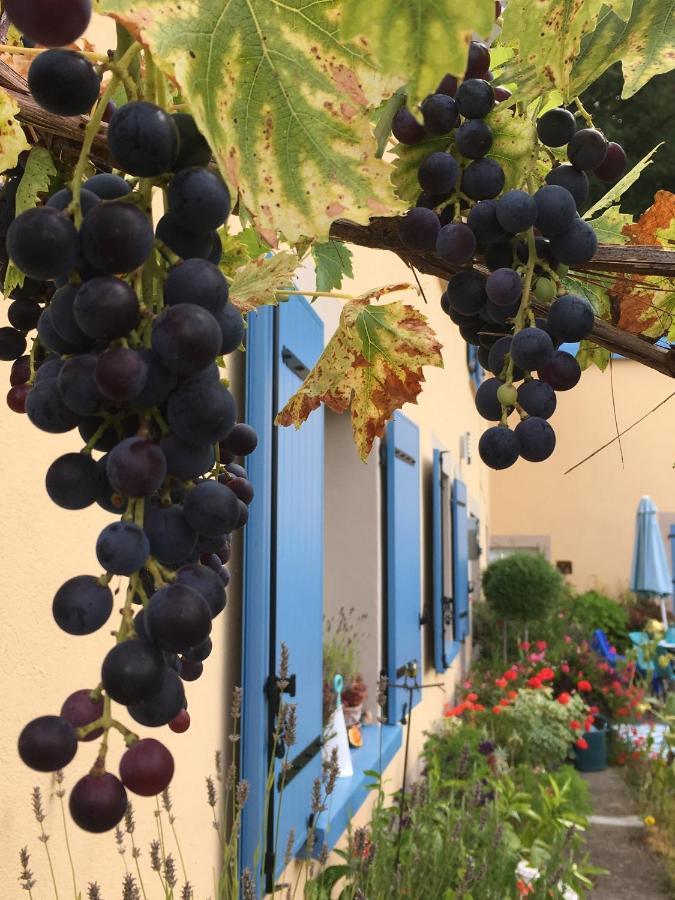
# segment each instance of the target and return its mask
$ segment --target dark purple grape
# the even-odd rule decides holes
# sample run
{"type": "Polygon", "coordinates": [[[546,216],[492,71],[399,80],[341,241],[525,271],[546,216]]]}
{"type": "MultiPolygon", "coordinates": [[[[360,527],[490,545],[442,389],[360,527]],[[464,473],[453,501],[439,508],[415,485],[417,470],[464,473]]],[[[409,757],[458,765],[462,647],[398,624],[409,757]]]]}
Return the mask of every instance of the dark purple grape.
{"type": "Polygon", "coordinates": [[[22,333],[11,327],[2,327],[0,330],[0,360],[13,361],[24,355],[27,345],[26,339],[22,333]]]}
{"type": "Polygon", "coordinates": [[[548,333],[541,329],[529,326],[523,329],[514,335],[511,344],[510,353],[515,365],[526,371],[534,370],[544,366],[551,360],[554,351],[552,342],[548,333]]]}
{"type": "Polygon", "coordinates": [[[220,354],[224,356],[230,354],[240,347],[243,341],[245,331],[245,327],[242,315],[233,303],[228,303],[221,312],[217,314],[216,318],[221,332],[222,340],[220,350],[220,354]]]}
{"type": "Polygon", "coordinates": [[[202,662],[200,661],[184,659],[181,666],[180,678],[184,681],[191,682],[197,680],[203,673],[204,666],[202,662]]]}
{"type": "Polygon", "coordinates": [[[554,108],[545,113],[537,120],[537,132],[539,139],[546,147],[561,147],[569,143],[576,131],[576,123],[574,115],[568,110],[563,108],[554,108]]]}
{"type": "Polygon", "coordinates": [[[61,399],[57,386],[56,378],[45,378],[39,382],[36,380],[26,398],[26,412],[31,423],[40,430],[50,433],[65,433],[76,427],[80,418],[66,406],[61,399]]]}
{"type": "Polygon", "coordinates": [[[441,135],[448,134],[457,124],[459,120],[459,113],[454,99],[445,93],[429,95],[422,103],[420,107],[423,117],[425,131],[432,135],[441,135]]]}
{"type": "Polygon", "coordinates": [[[494,106],[494,91],[489,82],[478,78],[468,78],[461,83],[457,91],[456,98],[457,107],[462,116],[469,119],[480,119],[485,118],[494,106]]]}
{"type": "Polygon", "coordinates": [[[224,440],[231,431],[236,421],[236,407],[231,394],[222,384],[205,380],[199,374],[182,381],[169,398],[167,406],[167,420],[173,433],[184,442],[196,447],[202,447],[224,440]]]}
{"type": "Polygon", "coordinates": [[[167,308],[159,315],[153,324],[152,333],[152,347],[167,368],[180,375],[192,375],[207,367],[219,355],[221,344],[221,333],[216,320],[207,310],[193,304],[182,303],[167,308]]]}
{"type": "Polygon", "coordinates": [[[89,455],[81,453],[68,453],[56,459],[50,466],[46,475],[46,490],[51,500],[62,508],[74,510],[84,509],[94,503],[97,493],[97,468],[96,463],[89,455]]]}
{"type": "Polygon", "coordinates": [[[491,421],[499,421],[502,416],[502,408],[497,396],[498,389],[505,383],[500,378],[494,377],[485,380],[480,384],[476,392],[475,399],[475,406],[480,415],[485,419],[491,421]]]}
{"type": "Polygon", "coordinates": [[[425,129],[417,120],[409,109],[404,106],[395,113],[392,122],[392,132],[397,141],[403,144],[410,145],[418,143],[423,140],[426,135],[425,129]]]}
{"type": "Polygon", "coordinates": [[[459,167],[455,159],[448,152],[438,151],[432,153],[421,162],[418,171],[418,181],[422,188],[434,194],[443,194],[452,192],[460,173],[459,167]]]}
{"type": "Polygon", "coordinates": [[[436,252],[441,258],[454,265],[461,265],[469,261],[473,256],[476,250],[476,241],[473,231],[465,224],[460,222],[446,225],[439,230],[436,242],[436,252]]]}
{"type": "Polygon", "coordinates": [[[578,170],[594,170],[602,164],[607,154],[607,142],[605,136],[595,128],[584,128],[576,132],[570,140],[567,146],[567,154],[570,161],[578,170]]]}
{"type": "Polygon", "coordinates": [[[550,237],[564,231],[570,227],[577,216],[576,204],[573,195],[561,185],[547,184],[542,187],[535,193],[533,198],[537,208],[537,216],[536,221],[537,227],[545,236],[550,237]]]}
{"type": "Polygon", "coordinates": [[[160,650],[153,645],[137,639],[128,639],[115,645],[105,656],[102,667],[102,680],[105,691],[114,701],[127,705],[142,702],[161,689],[166,668],[160,650]]]}
{"type": "Polygon", "coordinates": [[[455,76],[448,74],[446,74],[441,80],[435,92],[438,94],[446,94],[449,96],[454,97],[456,94],[459,82],[455,76]]]}
{"type": "Polygon", "coordinates": [[[166,476],[166,460],[160,447],[152,441],[138,437],[131,437],[122,441],[110,451],[107,457],[107,475],[113,488],[125,497],[148,497],[158,491],[166,476]]]}
{"type": "MultiPolygon", "coordinates": [[[[493,375],[500,376],[504,368],[506,361],[506,355],[510,353],[512,341],[512,336],[505,336],[498,339],[489,350],[489,368],[493,375]]],[[[515,381],[522,379],[524,373],[518,368],[514,366],[513,376],[512,380],[515,381]]]]}
{"type": "Polygon", "coordinates": [[[77,825],[85,831],[93,833],[102,833],[115,827],[122,819],[126,811],[128,803],[126,792],[121,782],[110,773],[96,771],[81,778],[75,785],[70,795],[69,804],[70,814],[77,825]]]}
{"type": "Polygon", "coordinates": [[[190,259],[171,269],[164,284],[164,300],[169,307],[184,303],[189,303],[201,306],[214,315],[220,314],[228,301],[229,291],[227,282],[219,268],[206,260],[198,259],[190,259]]]}
{"type": "Polygon", "coordinates": [[[74,300],[73,311],[78,326],[85,334],[94,339],[108,342],[125,336],[139,324],[139,302],[133,289],[126,281],[110,276],[103,276],[89,280],[80,287],[74,300]]]}
{"type": "Polygon", "coordinates": [[[211,630],[211,616],[208,603],[200,593],[183,583],[174,582],[155,592],[145,610],[145,624],[149,634],[160,647],[171,651],[180,652],[198,644],[208,636],[211,630]]]}
{"type": "Polygon", "coordinates": [[[486,304],[484,314],[491,323],[504,324],[515,318],[519,310],[520,304],[519,300],[509,305],[499,305],[488,300],[486,304]]]}
{"type": "Polygon", "coordinates": [[[190,231],[183,227],[181,218],[176,214],[168,212],[157,222],[156,235],[167,247],[184,260],[195,258],[208,259],[213,247],[213,233],[199,233],[190,231]]]}
{"type": "Polygon", "coordinates": [[[438,216],[433,210],[422,207],[415,207],[408,212],[406,216],[400,219],[398,225],[399,235],[403,244],[411,249],[424,250],[434,249],[440,228],[440,224],[438,216]]]}
{"type": "Polygon", "coordinates": [[[498,425],[490,428],[482,434],[479,443],[479,455],[483,462],[490,468],[497,470],[505,469],[513,465],[519,457],[519,443],[513,431],[502,425],[498,425]]]}
{"type": "Polygon", "coordinates": [[[515,234],[525,231],[533,226],[537,219],[537,205],[533,197],[525,191],[519,190],[509,190],[496,203],[496,216],[499,223],[506,232],[515,234]]]}
{"type": "Polygon", "coordinates": [[[99,272],[112,275],[134,271],[146,261],[153,249],[154,240],[151,222],[140,209],[132,204],[122,201],[113,201],[99,204],[84,217],[81,232],[81,244],[86,261],[99,272]]]}
{"type": "Polygon", "coordinates": [[[576,265],[590,260],[594,255],[597,249],[597,237],[593,228],[589,223],[577,217],[572,223],[569,228],[551,238],[551,250],[556,259],[567,265],[576,265]]]}
{"type": "Polygon", "coordinates": [[[498,103],[502,102],[508,99],[512,96],[512,92],[507,88],[501,85],[494,87],[494,92],[495,102],[498,103]]]}
{"type": "Polygon", "coordinates": [[[544,418],[528,417],[520,422],[517,426],[514,433],[517,438],[521,457],[531,462],[540,462],[549,458],[555,449],[556,439],[554,430],[544,418]]]}
{"type": "Polygon", "coordinates": [[[185,705],[185,695],[182,681],[174,670],[165,665],[163,680],[160,689],[141,702],[128,707],[128,712],[134,720],[147,727],[160,727],[169,723],[178,716],[185,705]]]}
{"type": "Polygon", "coordinates": [[[537,379],[531,379],[518,386],[518,402],[528,415],[544,419],[550,418],[555,411],[557,403],[555,392],[549,384],[537,379]]]}
{"type": "Polygon", "coordinates": [[[213,481],[204,481],[187,493],[184,502],[184,507],[186,518],[193,529],[202,536],[213,537],[235,529],[239,518],[238,499],[227,487],[213,481]]]}
{"type": "Polygon", "coordinates": [[[169,723],[170,729],[175,733],[183,733],[189,729],[190,725],[190,716],[186,709],[182,709],[169,723]]]}
{"type": "Polygon", "coordinates": [[[506,306],[510,307],[519,302],[522,295],[522,281],[520,275],[514,269],[505,267],[494,270],[488,277],[485,286],[486,292],[488,297],[491,302],[499,306],[506,306]]]}
{"type": "Polygon", "coordinates": [[[254,491],[252,483],[248,479],[240,478],[236,478],[227,482],[227,486],[233,491],[238,498],[248,506],[253,501],[254,495],[254,491]]]}
{"type": "Polygon", "coordinates": [[[195,548],[197,543],[197,535],[185,519],[182,506],[176,504],[167,506],[150,504],[146,506],[144,520],[144,529],[148,537],[152,556],[164,565],[176,565],[185,560],[195,548]]]}
{"type": "Polygon", "coordinates": [[[41,307],[36,301],[16,299],[12,302],[8,308],[8,319],[11,326],[19,331],[24,332],[32,331],[36,328],[41,312],[41,307]]]}
{"type": "Polygon", "coordinates": [[[30,379],[30,360],[28,356],[23,356],[15,360],[11,368],[10,377],[10,383],[12,386],[24,384],[30,379]]]}
{"type": "Polygon", "coordinates": [[[96,384],[101,394],[117,403],[127,403],[137,398],[146,383],[148,371],[145,361],[138,351],[125,347],[116,347],[105,351],[98,357],[95,373],[96,384]]]}
{"type": "Polygon", "coordinates": [[[484,158],[472,162],[463,172],[461,183],[461,188],[464,193],[473,200],[482,200],[495,198],[502,190],[505,182],[504,170],[496,160],[488,158],[484,158]]]}
{"type": "Polygon", "coordinates": [[[61,0],[57,3],[52,0],[5,0],[4,7],[8,17],[17,30],[30,40],[24,46],[37,43],[49,47],[57,47],[69,45],[82,36],[89,24],[92,12],[91,0],[61,0]]]}
{"type": "Polygon", "coordinates": [[[493,272],[501,268],[511,268],[514,261],[513,247],[511,243],[506,241],[499,241],[494,243],[490,243],[485,250],[485,261],[488,268],[493,272]]]}
{"type": "Polygon", "coordinates": [[[475,315],[483,308],[487,300],[485,276],[476,270],[470,269],[459,273],[451,278],[448,284],[447,293],[450,305],[454,310],[465,316],[475,315]]]}
{"type": "Polygon", "coordinates": [[[15,264],[26,274],[33,278],[44,280],[66,277],[75,266],[78,259],[78,235],[72,222],[65,214],[49,207],[37,207],[23,212],[14,220],[7,233],[7,252],[15,264]]]}
{"type": "Polygon", "coordinates": [[[488,48],[484,43],[476,41],[471,41],[469,48],[468,59],[464,79],[476,78],[480,76],[488,70],[490,66],[490,52],[488,48]]]}
{"type": "Polygon", "coordinates": [[[34,719],[23,728],[18,740],[18,753],[24,764],[37,771],[50,772],[65,768],[74,757],[77,750],[77,738],[71,723],[61,716],[46,715],[34,719]]]}
{"type": "Polygon", "coordinates": [[[176,160],[179,149],[179,133],[174,120],[161,108],[145,101],[135,101],[124,105],[115,112],[108,128],[107,139],[110,151],[119,168],[133,175],[144,177],[156,177],[170,170],[176,160]]]}
{"type": "Polygon", "coordinates": [[[589,187],[588,179],[585,173],[568,164],[564,164],[556,167],[547,174],[545,180],[547,184],[556,185],[563,187],[571,193],[574,198],[577,208],[581,207],[588,197],[589,187]]]}
{"type": "Polygon", "coordinates": [[[464,157],[474,160],[484,157],[489,151],[493,142],[493,133],[489,125],[481,119],[469,119],[458,128],[455,135],[455,145],[457,149],[464,157]]]}
{"type": "Polygon", "coordinates": [[[226,599],[222,581],[209,567],[194,562],[181,567],[177,574],[177,582],[186,586],[199,593],[206,601],[210,610],[211,617],[215,618],[225,607],[226,599]]]}
{"type": "MultiPolygon", "coordinates": [[[[60,712],[61,717],[67,720],[75,730],[91,724],[101,718],[103,714],[104,705],[102,696],[97,701],[91,698],[92,690],[86,689],[81,689],[70,695],[64,702],[60,712]]],[[[78,740],[85,742],[89,742],[98,738],[103,734],[103,728],[97,728],[78,740]]]]}
{"type": "Polygon", "coordinates": [[[179,136],[179,148],[178,155],[171,167],[171,171],[177,172],[185,168],[196,166],[207,166],[211,159],[211,151],[207,142],[197,127],[193,117],[187,113],[180,112],[172,115],[171,118],[178,130],[179,136]]]}
{"type": "Polygon", "coordinates": [[[98,538],[96,546],[96,552],[99,563],[109,573],[129,576],[140,569],[148,559],[150,552],[148,539],[143,530],[133,523],[123,521],[110,524],[103,529],[98,538]]]}
{"type": "Polygon", "coordinates": [[[130,746],[122,756],[119,766],[120,779],[126,788],[141,796],[155,796],[165,790],[169,785],[174,773],[174,760],[168,749],[160,742],[151,738],[146,738],[138,741],[130,746]]]}
{"type": "Polygon", "coordinates": [[[550,385],[557,391],[569,390],[576,386],[581,377],[581,369],[579,364],[573,356],[565,351],[556,350],[548,363],[538,371],[539,378],[550,385]]]}
{"type": "Polygon", "coordinates": [[[100,173],[92,176],[84,182],[83,189],[94,194],[103,200],[111,200],[120,199],[126,196],[132,192],[131,185],[118,175],[111,173],[100,173]]]}
{"type": "Polygon", "coordinates": [[[205,445],[197,447],[187,444],[174,435],[170,434],[160,439],[160,446],[165,455],[167,466],[167,474],[182,480],[190,480],[204,474],[212,469],[215,463],[215,454],[212,445],[205,445]]]}
{"type": "Polygon", "coordinates": [[[607,146],[607,153],[602,163],[593,170],[594,174],[602,180],[608,182],[615,182],[623,175],[627,166],[627,159],[626,154],[621,145],[615,142],[609,142],[607,146]]]}
{"type": "Polygon", "coordinates": [[[258,442],[258,437],[256,431],[249,425],[245,423],[237,423],[228,436],[222,443],[223,448],[230,451],[236,456],[248,456],[256,449],[258,442]]]}
{"type": "Polygon", "coordinates": [[[229,190],[219,174],[207,168],[195,167],[184,169],[174,176],[168,188],[168,204],[171,213],[177,217],[184,229],[200,234],[209,234],[223,225],[229,215],[231,204],[229,190]]]}
{"type": "Polygon", "coordinates": [[[592,329],[594,324],[594,310],[587,298],[569,294],[565,294],[558,297],[549,308],[547,321],[548,329],[562,341],[576,342],[585,339],[592,329]]]}
{"type": "Polygon", "coordinates": [[[37,103],[49,112],[58,116],[74,116],[88,113],[98,98],[101,81],[100,76],[92,64],[77,52],[65,49],[50,49],[38,55],[31,64],[28,74],[28,86],[37,103]]]}
{"type": "MultiPolygon", "coordinates": [[[[67,209],[73,199],[71,190],[68,188],[63,188],[51,196],[48,200],[46,205],[59,210],[63,210],[67,209]]],[[[94,193],[82,187],[80,194],[80,206],[83,216],[100,202],[100,198],[94,193]]]]}
{"type": "Polygon", "coordinates": [[[202,662],[208,658],[212,651],[212,639],[209,637],[195,647],[188,649],[183,655],[183,659],[192,660],[202,662]]]}
{"type": "Polygon", "coordinates": [[[497,220],[496,213],[496,204],[494,200],[489,199],[478,202],[470,211],[467,218],[467,224],[474,233],[478,244],[487,244],[506,238],[508,236],[497,220]]]}

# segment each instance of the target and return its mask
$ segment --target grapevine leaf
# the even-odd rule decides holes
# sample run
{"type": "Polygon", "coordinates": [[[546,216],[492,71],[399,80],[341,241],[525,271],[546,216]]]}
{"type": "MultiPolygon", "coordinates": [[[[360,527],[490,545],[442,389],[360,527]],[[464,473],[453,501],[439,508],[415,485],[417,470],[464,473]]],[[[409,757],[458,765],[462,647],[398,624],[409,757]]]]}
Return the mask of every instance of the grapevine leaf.
{"type": "Polygon", "coordinates": [[[595,365],[603,372],[609,363],[611,356],[610,351],[588,340],[582,340],[577,353],[576,358],[582,370],[586,370],[591,365],[595,365]]]}
{"type": "Polygon", "coordinates": [[[414,206],[421,191],[417,175],[420,163],[433,152],[449,150],[450,140],[449,135],[426,139],[415,145],[396,144],[392,151],[395,158],[393,163],[394,171],[392,178],[397,196],[409,207],[414,206]]]}
{"type": "Polygon", "coordinates": [[[23,212],[38,205],[40,199],[40,195],[49,192],[51,181],[58,175],[49,151],[39,146],[34,146],[30,151],[24,172],[17,191],[16,200],[16,214],[19,215],[23,212]]]}
{"type": "MultiPolygon", "coordinates": [[[[501,39],[505,44],[519,48],[516,57],[502,68],[500,75],[503,82],[516,82],[518,99],[528,101],[539,96],[548,89],[557,88],[568,101],[575,95],[570,86],[571,71],[584,35],[592,31],[606,0],[510,0],[503,14],[504,22],[501,39]]],[[[628,16],[629,0],[624,0],[618,5],[619,15],[628,16]]]]}
{"type": "Polygon", "coordinates": [[[407,84],[410,101],[416,103],[434,90],[441,76],[447,72],[461,75],[466,67],[468,47],[474,33],[486,37],[490,34],[494,21],[494,4],[489,0],[475,0],[471,3],[461,0],[409,0],[393,3],[389,0],[343,0],[341,31],[346,39],[367,36],[382,70],[399,75],[407,84]]]}
{"type": "Polygon", "coordinates": [[[25,279],[25,274],[10,260],[7,267],[2,291],[5,297],[8,297],[15,288],[23,286],[25,279]]]}
{"type": "Polygon", "coordinates": [[[248,261],[256,258],[269,251],[270,247],[262,241],[252,227],[248,227],[236,234],[231,234],[222,229],[219,232],[222,248],[222,255],[219,265],[224,274],[231,277],[237,269],[248,261]]]}
{"type": "Polygon", "coordinates": [[[400,85],[377,70],[370,59],[368,42],[346,43],[339,38],[340,0],[311,3],[299,0],[97,0],[98,11],[112,16],[152,50],[155,61],[178,85],[213,153],[227,182],[254,216],[256,227],[268,243],[275,246],[280,232],[290,244],[305,238],[327,239],[331,222],[342,216],[362,225],[372,216],[396,213],[400,207],[393,194],[388,163],[375,158],[375,144],[369,112],[400,85]]]}
{"type": "Polygon", "coordinates": [[[675,66],[675,25],[672,3],[655,0],[633,0],[628,22],[622,20],[621,11],[617,9],[615,4],[607,4],[602,11],[593,30],[583,40],[580,52],[574,62],[571,77],[572,94],[578,94],[599,78],[602,73],[616,62],[621,60],[624,79],[622,98],[626,99],[634,94],[654,76],[672,70],[675,66]]]}
{"type": "Polygon", "coordinates": [[[16,166],[20,153],[30,149],[30,145],[27,141],[22,128],[16,117],[20,111],[18,105],[5,91],[0,89],[0,171],[5,171],[16,166]]]}
{"type": "Polygon", "coordinates": [[[578,296],[584,296],[592,305],[595,315],[607,321],[611,321],[611,306],[609,296],[609,289],[610,285],[605,276],[596,274],[585,277],[575,277],[567,275],[563,279],[563,285],[568,292],[578,296]]]}
{"type": "Polygon", "coordinates": [[[630,214],[621,213],[618,206],[609,207],[602,215],[591,220],[589,224],[592,226],[600,243],[609,244],[625,244],[625,237],[622,230],[627,225],[632,223],[633,218],[630,214]]]}
{"type": "Polygon", "coordinates": [[[588,219],[597,212],[617,202],[623,195],[639,178],[644,169],[653,163],[653,155],[663,146],[665,142],[660,142],[648,153],[584,214],[583,218],[588,219]]]}
{"type": "Polygon", "coordinates": [[[376,155],[379,159],[383,156],[391,133],[393,121],[396,114],[406,103],[406,93],[404,88],[400,88],[376,111],[377,115],[376,122],[374,129],[374,134],[377,142],[376,155]]]}
{"type": "MultiPolygon", "coordinates": [[[[669,277],[652,275],[645,276],[625,275],[616,280],[611,290],[612,298],[619,311],[619,327],[626,331],[657,339],[672,328],[675,315],[675,286],[669,277]]],[[[631,245],[670,247],[675,241],[675,194],[662,190],[655,195],[654,203],[635,223],[624,225],[623,232],[631,245]]]]}
{"type": "Polygon", "coordinates": [[[271,256],[265,255],[246,263],[236,271],[230,284],[230,299],[243,315],[265,305],[274,305],[278,303],[277,291],[292,289],[292,276],[299,264],[298,256],[293,251],[283,250],[271,256]]]}
{"type": "Polygon", "coordinates": [[[531,120],[525,115],[518,114],[502,104],[491,113],[487,120],[493,132],[493,142],[489,156],[499,162],[505,174],[505,190],[522,187],[527,172],[535,160],[538,148],[536,129],[531,120]]]}
{"type": "MultiPolygon", "coordinates": [[[[443,366],[440,343],[423,315],[413,307],[397,301],[382,305],[371,304],[371,295],[349,302],[343,309],[338,327],[320,358],[299,389],[277,416],[276,424],[300,426],[322,402],[329,408],[340,413],[350,409],[355,442],[361,457],[365,462],[376,437],[383,435],[386,423],[396,409],[400,409],[406,402],[415,402],[424,380],[423,365],[443,366]]],[[[402,288],[399,284],[388,290],[402,288]]]]}
{"type": "Polygon", "coordinates": [[[350,249],[342,242],[331,240],[325,243],[313,245],[312,250],[316,271],[316,283],[317,291],[323,291],[328,292],[340,287],[344,276],[353,277],[352,259],[353,255],[350,249]]]}

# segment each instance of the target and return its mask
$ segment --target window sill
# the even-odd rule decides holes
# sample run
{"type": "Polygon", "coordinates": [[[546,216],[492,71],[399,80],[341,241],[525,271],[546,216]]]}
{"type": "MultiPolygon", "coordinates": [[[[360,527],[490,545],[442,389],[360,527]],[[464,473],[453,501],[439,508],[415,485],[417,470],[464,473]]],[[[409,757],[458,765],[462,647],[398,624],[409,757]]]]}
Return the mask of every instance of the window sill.
{"type": "Polygon", "coordinates": [[[372,777],[364,773],[370,770],[384,771],[402,745],[402,727],[398,725],[371,725],[362,727],[363,744],[361,748],[351,750],[354,773],[352,777],[337,779],[335,788],[327,803],[327,817],[322,817],[321,826],[325,831],[324,836],[316,841],[319,852],[324,841],[330,850],[335,846],[347,828],[350,821],[365,801],[371,792],[366,786],[372,782],[372,777]]]}

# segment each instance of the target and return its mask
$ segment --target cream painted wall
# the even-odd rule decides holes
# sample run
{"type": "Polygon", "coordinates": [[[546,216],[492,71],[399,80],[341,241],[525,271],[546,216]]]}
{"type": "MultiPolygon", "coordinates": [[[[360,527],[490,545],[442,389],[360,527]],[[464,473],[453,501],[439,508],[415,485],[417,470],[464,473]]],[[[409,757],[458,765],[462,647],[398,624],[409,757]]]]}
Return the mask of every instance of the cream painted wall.
{"type": "MultiPolygon", "coordinates": [[[[551,421],[557,433],[557,446],[553,457],[540,465],[520,461],[511,469],[490,474],[490,526],[492,535],[537,535],[551,537],[551,560],[571,560],[574,568],[569,581],[580,589],[603,588],[612,593],[628,588],[637,504],[643,494],[649,494],[661,512],[675,516],[675,431],[673,427],[674,398],[622,438],[624,465],[616,442],[566,476],[564,472],[615,436],[610,374],[592,367],[583,374],[580,384],[572,391],[558,394],[558,407],[551,421]]],[[[667,397],[673,389],[671,380],[630,360],[613,361],[614,392],[619,430],[623,430],[667,397]]]]}

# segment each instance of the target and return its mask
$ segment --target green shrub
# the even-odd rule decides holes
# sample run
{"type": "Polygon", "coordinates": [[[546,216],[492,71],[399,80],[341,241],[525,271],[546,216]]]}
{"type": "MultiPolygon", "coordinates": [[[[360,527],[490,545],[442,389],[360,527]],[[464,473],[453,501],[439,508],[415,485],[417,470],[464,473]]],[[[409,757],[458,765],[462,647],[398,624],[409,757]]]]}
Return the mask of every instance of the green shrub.
{"type": "Polygon", "coordinates": [[[575,598],[572,610],[572,617],[584,630],[589,639],[594,630],[601,629],[606,633],[611,643],[622,650],[627,646],[629,619],[626,609],[613,599],[598,592],[592,590],[584,593],[575,598]]]}
{"type": "Polygon", "coordinates": [[[515,621],[524,623],[543,619],[550,614],[560,599],[563,581],[560,573],[539,554],[515,553],[489,564],[483,575],[482,584],[486,598],[498,616],[508,621],[515,621]]]}

